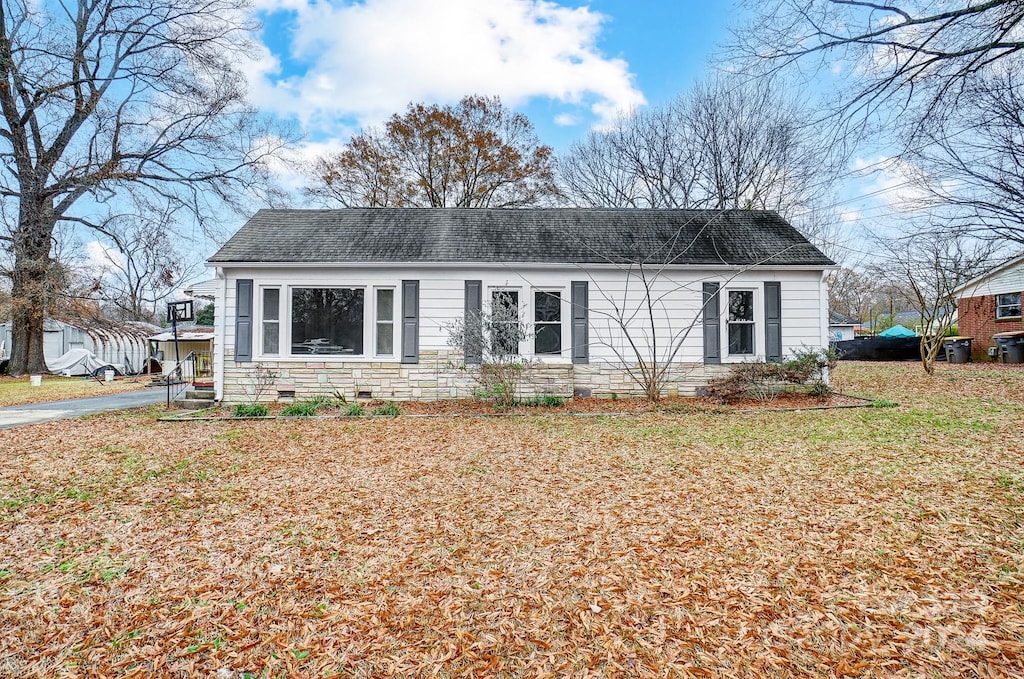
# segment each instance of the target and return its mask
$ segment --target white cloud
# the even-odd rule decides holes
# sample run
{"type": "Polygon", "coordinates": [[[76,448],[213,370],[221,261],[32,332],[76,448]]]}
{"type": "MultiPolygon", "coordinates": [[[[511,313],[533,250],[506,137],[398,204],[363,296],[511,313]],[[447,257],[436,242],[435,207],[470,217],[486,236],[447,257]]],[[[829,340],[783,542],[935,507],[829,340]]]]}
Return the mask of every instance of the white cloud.
{"type": "Polygon", "coordinates": [[[926,203],[928,192],[920,185],[924,179],[921,169],[909,162],[895,157],[882,156],[868,159],[857,157],[852,166],[858,175],[871,180],[862,185],[863,196],[884,205],[891,210],[908,213],[919,212],[926,203]]]}
{"type": "MultiPolygon", "coordinates": [[[[294,12],[294,22],[287,53],[276,55],[264,47],[256,60],[246,65],[253,102],[268,112],[297,117],[307,129],[332,133],[339,118],[360,126],[379,123],[411,102],[454,102],[467,94],[498,95],[512,108],[535,98],[547,98],[589,111],[599,125],[608,123],[617,113],[646,103],[624,60],[603,55],[597,45],[604,17],[586,6],[573,8],[542,0],[367,0],[357,3],[322,0],[260,0],[258,7],[267,13],[294,12]]],[[[275,34],[273,45],[285,36],[275,34]]]]}
{"type": "Polygon", "coordinates": [[[554,120],[555,124],[561,126],[573,126],[579,124],[579,118],[575,115],[567,113],[556,114],[554,120]]]}
{"type": "Polygon", "coordinates": [[[86,273],[94,279],[101,279],[114,271],[115,265],[124,267],[125,261],[124,255],[115,249],[96,240],[87,242],[84,248],[84,264],[86,273]]]}
{"type": "Polygon", "coordinates": [[[294,199],[299,199],[299,194],[302,188],[309,184],[309,178],[306,174],[306,169],[310,168],[318,158],[339,153],[344,147],[343,140],[333,139],[325,142],[305,142],[289,149],[283,157],[275,158],[270,165],[270,169],[274,174],[278,187],[290,193],[294,199]]]}
{"type": "Polygon", "coordinates": [[[862,213],[858,210],[854,209],[844,209],[839,211],[839,218],[842,223],[847,224],[857,224],[863,217],[862,213]]]}

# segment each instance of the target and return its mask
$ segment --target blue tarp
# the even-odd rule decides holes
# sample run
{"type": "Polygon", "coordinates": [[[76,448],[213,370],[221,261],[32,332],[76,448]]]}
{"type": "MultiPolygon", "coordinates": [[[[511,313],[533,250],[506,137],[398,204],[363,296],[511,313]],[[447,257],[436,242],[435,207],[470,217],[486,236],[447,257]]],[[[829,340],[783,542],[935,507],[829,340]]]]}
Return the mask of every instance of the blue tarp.
{"type": "Polygon", "coordinates": [[[902,325],[898,324],[882,332],[878,333],[878,337],[916,337],[918,334],[902,325]]]}

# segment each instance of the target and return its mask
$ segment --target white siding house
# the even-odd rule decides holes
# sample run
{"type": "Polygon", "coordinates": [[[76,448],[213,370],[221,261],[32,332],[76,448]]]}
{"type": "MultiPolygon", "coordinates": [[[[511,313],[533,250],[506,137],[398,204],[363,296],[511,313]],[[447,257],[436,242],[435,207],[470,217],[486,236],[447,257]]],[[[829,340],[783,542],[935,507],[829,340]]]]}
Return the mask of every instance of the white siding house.
{"type": "Polygon", "coordinates": [[[448,325],[504,296],[515,301],[521,318],[535,330],[517,349],[531,364],[523,395],[591,393],[597,395],[639,393],[622,366],[652,359],[673,365],[666,392],[690,395],[723,365],[743,361],[780,359],[799,348],[828,346],[828,315],[824,273],[833,264],[775,213],[743,211],[351,209],[347,210],[265,210],[255,216],[209,260],[217,279],[214,372],[218,398],[236,402],[251,397],[255,369],[269,369],[278,375],[269,398],[337,393],[391,399],[434,399],[470,396],[473,388],[461,367],[467,357],[449,342],[448,325]]]}

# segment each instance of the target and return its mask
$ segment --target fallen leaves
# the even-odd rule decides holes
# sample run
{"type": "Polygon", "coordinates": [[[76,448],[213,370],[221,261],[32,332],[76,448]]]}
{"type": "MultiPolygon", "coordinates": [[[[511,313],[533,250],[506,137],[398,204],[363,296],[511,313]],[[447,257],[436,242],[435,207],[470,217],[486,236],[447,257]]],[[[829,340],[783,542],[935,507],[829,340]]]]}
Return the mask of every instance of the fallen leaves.
{"type": "Polygon", "coordinates": [[[18,378],[0,375],[0,407],[36,403],[52,402],[58,400],[95,396],[100,396],[143,389],[149,383],[149,377],[126,379],[117,379],[111,382],[104,382],[100,380],[77,377],[63,377],[52,375],[44,375],[40,387],[31,387],[29,375],[18,378]]]}
{"type": "Polygon", "coordinates": [[[532,416],[504,419],[466,418],[158,423],[148,414],[109,415],[0,432],[0,570],[0,675],[19,676],[467,676],[1024,676],[1024,559],[1021,400],[1002,374],[952,383],[945,396],[922,388],[912,366],[853,366],[850,382],[896,385],[886,396],[910,405],[898,408],[766,413],[653,413],[609,419],[532,416]]]}

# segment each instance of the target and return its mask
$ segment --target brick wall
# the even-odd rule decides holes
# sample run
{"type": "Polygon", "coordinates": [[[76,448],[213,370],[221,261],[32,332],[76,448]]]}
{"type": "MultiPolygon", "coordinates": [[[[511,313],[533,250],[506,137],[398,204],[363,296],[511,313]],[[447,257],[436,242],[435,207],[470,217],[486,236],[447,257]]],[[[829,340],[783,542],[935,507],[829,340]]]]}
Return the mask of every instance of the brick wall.
{"type": "MultiPolygon", "coordinates": [[[[278,401],[280,391],[294,391],[297,401],[319,395],[333,396],[337,393],[353,399],[359,391],[369,391],[374,399],[427,401],[473,397],[476,382],[461,368],[461,356],[458,352],[438,351],[422,351],[419,364],[400,364],[374,361],[335,363],[311,361],[303,362],[263,362],[262,366],[279,374],[273,386],[261,396],[264,401],[278,401]]],[[[558,364],[535,365],[528,367],[521,383],[520,398],[550,395],[572,397],[575,390],[588,390],[593,396],[608,397],[612,395],[642,395],[642,391],[623,369],[607,363],[586,365],[558,364]]],[[[725,372],[729,367],[679,363],[673,366],[664,393],[670,396],[690,396],[713,375],[725,372]]],[[[254,392],[252,374],[255,363],[236,364],[229,355],[225,361],[223,401],[228,403],[250,401],[254,392]]]]}
{"type": "Polygon", "coordinates": [[[996,301],[996,295],[960,298],[958,308],[959,317],[958,326],[960,335],[973,337],[972,348],[975,358],[984,358],[987,348],[995,345],[992,335],[997,333],[1024,330],[1024,322],[1021,318],[1000,320],[995,319],[996,301]]]}

